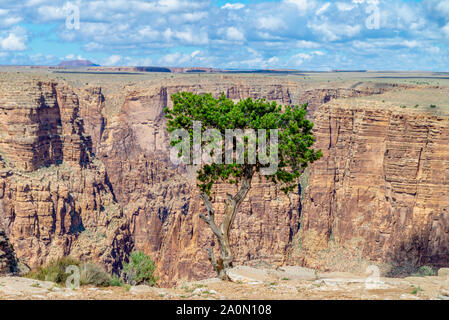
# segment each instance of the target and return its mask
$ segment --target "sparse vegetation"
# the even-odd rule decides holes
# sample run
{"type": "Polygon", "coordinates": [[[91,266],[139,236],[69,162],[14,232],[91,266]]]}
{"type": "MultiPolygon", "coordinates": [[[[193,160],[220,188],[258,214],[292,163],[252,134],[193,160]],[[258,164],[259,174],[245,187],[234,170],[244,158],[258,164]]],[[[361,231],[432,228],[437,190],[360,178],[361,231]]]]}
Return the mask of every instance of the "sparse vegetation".
{"type": "Polygon", "coordinates": [[[70,266],[75,266],[79,268],[80,272],[80,285],[91,285],[99,287],[118,286],[122,286],[124,281],[116,275],[111,275],[100,266],[93,263],[82,263],[79,261],[70,257],[63,257],[59,259],[51,262],[48,265],[40,267],[35,270],[30,271],[25,277],[42,281],[51,281],[61,286],[65,284],[67,279],[72,273],[66,273],[66,268],[70,266]]]}
{"type": "Polygon", "coordinates": [[[86,263],[81,266],[80,281],[80,285],[93,285],[99,287],[104,287],[111,286],[112,280],[113,280],[110,274],[106,272],[103,268],[96,264],[90,263],[86,263]]]}
{"type": "Polygon", "coordinates": [[[411,294],[414,294],[415,295],[424,290],[418,286],[419,287],[416,287],[412,285],[413,290],[412,290],[411,294]]]}
{"type": "Polygon", "coordinates": [[[51,262],[46,266],[40,267],[33,271],[31,271],[25,276],[28,278],[44,281],[50,281],[61,285],[65,283],[70,274],[66,273],[66,268],[73,265],[79,267],[81,263],[77,260],[69,257],[63,257],[59,259],[51,262]]]}
{"type": "Polygon", "coordinates": [[[123,270],[123,276],[127,284],[144,284],[152,286],[156,285],[157,279],[155,275],[154,276],[155,266],[154,261],[148,256],[142,252],[138,251],[132,253],[130,257],[130,262],[124,265],[123,270]]]}
{"type": "Polygon", "coordinates": [[[420,277],[427,276],[435,276],[436,274],[432,267],[428,266],[422,266],[418,268],[417,272],[412,274],[414,276],[420,277]]]}
{"type": "Polygon", "coordinates": [[[117,275],[113,275],[111,278],[110,282],[110,286],[115,287],[120,287],[124,285],[123,280],[119,277],[117,275]]]}

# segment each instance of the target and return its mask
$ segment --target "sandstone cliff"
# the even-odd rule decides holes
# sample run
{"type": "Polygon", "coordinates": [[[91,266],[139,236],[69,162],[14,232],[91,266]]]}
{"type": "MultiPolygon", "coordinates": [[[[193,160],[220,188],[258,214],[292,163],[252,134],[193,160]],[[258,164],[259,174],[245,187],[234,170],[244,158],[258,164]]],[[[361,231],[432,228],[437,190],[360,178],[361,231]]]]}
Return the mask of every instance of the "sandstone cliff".
{"type": "Polygon", "coordinates": [[[1,129],[0,146],[3,167],[0,174],[0,224],[4,226],[18,257],[26,261],[32,268],[64,255],[71,255],[86,260],[91,259],[101,262],[107,266],[109,270],[118,269],[132,246],[127,221],[123,216],[121,209],[116,203],[109,187],[105,168],[92,154],[91,138],[84,133],[83,121],[79,114],[78,97],[68,86],[54,82],[15,77],[14,81],[9,79],[0,82],[2,95],[0,99],[0,125],[1,129]]]}
{"type": "MultiPolygon", "coordinates": [[[[14,75],[14,81],[0,80],[0,146],[2,165],[0,176],[0,220],[18,256],[34,267],[63,255],[71,255],[87,260],[92,259],[103,263],[111,270],[117,270],[132,249],[143,250],[155,259],[162,284],[171,284],[181,279],[200,279],[215,275],[207,260],[205,249],[214,245],[215,238],[198,216],[204,209],[196,189],[195,174],[182,167],[174,167],[169,160],[169,146],[163,114],[164,107],[170,104],[170,95],[178,91],[211,92],[216,96],[223,92],[231,99],[264,98],[288,105],[309,102],[310,117],[316,118],[319,147],[326,151],[332,141],[330,151],[341,162],[356,150],[366,148],[365,133],[358,138],[359,130],[347,137],[344,125],[336,126],[331,116],[340,108],[324,107],[315,112],[321,105],[339,98],[379,94],[397,87],[360,87],[337,89],[322,87],[311,88],[291,81],[245,81],[235,76],[221,76],[219,80],[185,81],[178,80],[127,85],[108,91],[99,84],[72,88],[63,82],[25,78],[14,75]]],[[[304,247],[299,254],[290,255],[290,263],[313,264],[316,251],[327,246],[328,241],[338,228],[326,229],[340,219],[334,214],[336,206],[353,206],[353,202],[331,200],[322,195],[316,200],[324,183],[330,194],[339,188],[329,172],[321,167],[326,160],[312,168],[311,180],[316,188],[308,191],[302,211],[300,199],[305,188],[286,196],[271,184],[255,178],[251,191],[237,216],[231,236],[237,264],[285,264],[294,239],[301,239],[304,247]],[[318,178],[323,170],[329,174],[322,181],[318,178]],[[301,235],[296,237],[301,224],[301,235]]],[[[220,185],[214,202],[219,220],[224,204],[222,194],[235,192],[230,186],[220,185]]],[[[378,159],[380,147],[374,144],[372,152],[357,159],[357,164],[378,159]]],[[[351,216],[341,218],[340,230],[348,230],[345,237],[352,235],[351,216]]],[[[372,245],[368,245],[364,256],[382,259],[372,245]]],[[[359,205],[373,211],[384,207],[374,208],[369,195],[359,205]]],[[[375,125],[380,117],[390,117],[378,109],[379,115],[366,122],[375,125]]],[[[350,171],[361,182],[366,178],[362,169],[360,175],[350,171]]],[[[378,236],[374,233],[367,233],[368,240],[375,242],[378,236]]],[[[377,139],[378,127],[367,130],[377,139]]],[[[388,186],[394,192],[397,183],[393,178],[388,186]]],[[[391,202],[402,208],[397,202],[407,196],[402,195],[391,202]]],[[[408,180],[403,182],[403,188],[410,187],[408,180]]],[[[353,123],[366,123],[357,117],[353,123]]],[[[394,150],[390,157],[399,157],[394,150]]],[[[388,219],[379,214],[380,221],[388,219]]],[[[441,232],[433,237],[441,239],[441,232]]]]}
{"type": "Polygon", "coordinates": [[[324,157],[310,168],[310,174],[303,204],[300,233],[295,242],[292,260],[303,265],[321,269],[346,271],[352,268],[356,269],[373,262],[380,264],[389,272],[399,272],[403,269],[426,264],[440,267],[449,265],[449,117],[426,112],[365,102],[352,107],[342,103],[330,103],[319,108],[315,115],[317,146],[323,150],[324,157]]]}

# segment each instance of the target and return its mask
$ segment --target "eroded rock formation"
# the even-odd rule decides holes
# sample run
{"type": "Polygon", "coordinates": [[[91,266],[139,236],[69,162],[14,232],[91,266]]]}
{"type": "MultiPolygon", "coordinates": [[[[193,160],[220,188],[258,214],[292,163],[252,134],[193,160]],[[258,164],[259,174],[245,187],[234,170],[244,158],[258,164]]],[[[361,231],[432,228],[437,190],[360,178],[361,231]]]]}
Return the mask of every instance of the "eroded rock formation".
{"type": "Polygon", "coordinates": [[[385,264],[391,268],[426,265],[438,267],[448,266],[449,260],[449,117],[407,109],[381,106],[367,103],[363,106],[350,107],[333,103],[323,106],[315,113],[317,146],[323,150],[324,157],[311,167],[301,222],[301,231],[296,243],[296,257],[304,265],[320,269],[347,270],[350,256],[385,264]],[[339,250],[341,261],[335,261],[335,253],[339,250]]]}
{"type": "Polygon", "coordinates": [[[91,152],[91,138],[84,133],[83,121],[79,114],[78,96],[66,85],[48,81],[15,78],[14,81],[9,80],[1,82],[0,114],[2,162],[0,177],[0,224],[4,226],[17,255],[33,268],[64,255],[70,255],[84,259],[91,259],[101,262],[111,270],[119,268],[123,259],[128,253],[132,245],[127,222],[109,187],[106,171],[103,165],[91,152]]]}
{"type": "MultiPolygon", "coordinates": [[[[387,110],[351,109],[325,104],[339,98],[379,94],[396,87],[312,88],[290,81],[245,82],[239,78],[227,75],[213,81],[176,81],[123,86],[119,92],[108,93],[97,85],[72,88],[63,82],[14,77],[14,81],[0,81],[0,145],[2,165],[0,176],[0,219],[17,255],[33,267],[65,254],[100,261],[111,269],[117,269],[130,251],[136,249],[143,250],[155,260],[162,284],[171,284],[181,279],[198,279],[214,276],[205,249],[214,245],[214,236],[197,215],[205,210],[196,189],[195,174],[182,167],[175,167],[169,160],[169,138],[165,129],[164,107],[170,104],[170,95],[181,90],[199,93],[210,92],[217,96],[223,92],[231,99],[264,98],[287,105],[308,102],[310,115],[316,121],[318,146],[324,150],[325,158],[312,167],[307,195],[296,192],[286,196],[271,184],[257,178],[236,219],[231,239],[237,264],[284,264],[290,251],[290,263],[320,267],[316,252],[329,249],[329,239],[348,244],[355,238],[364,238],[363,257],[380,261],[403,254],[400,249],[403,242],[407,258],[444,261],[447,232],[444,195],[448,191],[434,180],[440,175],[446,178],[447,161],[436,146],[446,142],[445,120],[430,117],[423,119],[387,110]],[[411,238],[425,229],[429,236],[420,239],[427,244],[409,245],[411,238]],[[443,159],[443,166],[434,173],[437,159],[443,159]],[[304,197],[304,207],[301,212],[300,197],[304,197]]],[[[222,195],[235,192],[231,186],[219,185],[215,205],[219,221],[224,205],[222,195]]]]}

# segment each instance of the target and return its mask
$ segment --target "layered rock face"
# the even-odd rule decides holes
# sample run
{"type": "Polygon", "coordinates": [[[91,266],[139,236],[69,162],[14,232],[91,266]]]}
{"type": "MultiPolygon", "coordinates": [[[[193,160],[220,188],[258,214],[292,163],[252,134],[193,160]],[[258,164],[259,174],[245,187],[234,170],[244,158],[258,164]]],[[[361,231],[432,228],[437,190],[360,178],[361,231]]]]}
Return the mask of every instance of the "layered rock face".
{"type": "Polygon", "coordinates": [[[0,173],[0,224],[4,226],[17,255],[32,268],[64,255],[71,255],[82,259],[98,261],[106,265],[109,270],[118,269],[132,246],[127,222],[109,187],[105,168],[91,153],[91,138],[84,134],[83,122],[79,115],[78,96],[66,85],[49,81],[15,78],[15,81],[1,81],[0,87],[3,94],[0,101],[1,131],[0,147],[3,167],[0,173]]]}
{"type": "Polygon", "coordinates": [[[409,266],[432,265],[438,267],[449,265],[449,161],[449,117],[398,108],[372,105],[348,107],[343,104],[331,103],[321,107],[315,114],[317,146],[323,150],[324,157],[310,168],[310,176],[302,210],[301,229],[296,241],[292,260],[313,268],[335,270],[348,270],[349,261],[355,257],[387,265],[385,270],[409,266]],[[345,261],[336,261],[335,255],[339,255],[345,261]]]}
{"type": "MultiPolygon", "coordinates": [[[[107,94],[100,85],[75,88],[48,80],[15,79],[17,83],[1,80],[0,111],[0,146],[3,168],[0,173],[0,224],[3,224],[17,255],[33,267],[64,255],[102,262],[111,270],[117,269],[132,249],[142,250],[155,260],[162,285],[169,285],[181,279],[198,279],[215,276],[204,249],[215,246],[213,234],[197,215],[205,209],[197,191],[194,171],[175,166],[169,161],[169,137],[166,131],[163,109],[171,104],[170,95],[183,90],[198,93],[210,92],[217,96],[222,93],[235,100],[246,98],[264,98],[287,105],[308,102],[310,114],[317,124],[317,139],[326,156],[312,168],[310,186],[302,211],[299,190],[286,196],[275,187],[259,178],[254,179],[251,190],[237,215],[231,237],[236,264],[285,264],[294,239],[302,243],[302,251],[291,255],[290,263],[314,264],[316,253],[327,246],[330,238],[352,240],[354,227],[370,243],[389,242],[367,226],[352,223],[354,218],[363,219],[355,213],[346,214],[341,208],[348,206],[348,211],[356,211],[354,193],[350,176],[361,185],[369,177],[378,177],[371,184],[384,181],[377,167],[386,150],[379,140],[398,139],[397,145],[402,148],[406,145],[400,138],[405,132],[392,132],[398,127],[391,119],[393,111],[372,110],[373,118],[360,118],[359,113],[336,107],[317,109],[321,105],[342,97],[356,97],[384,92],[387,88],[308,89],[293,82],[248,83],[231,76],[222,76],[221,80],[213,82],[172,81],[122,87],[120,100],[107,94]],[[353,168],[367,167],[346,172],[346,159],[359,153],[353,168]],[[118,110],[112,112],[111,100],[117,100],[118,110]],[[340,193],[352,200],[334,199],[340,193]],[[391,127],[387,133],[382,133],[384,123],[391,127]],[[355,130],[350,126],[353,112],[355,130]],[[300,224],[302,232],[297,236],[300,224]]],[[[409,207],[413,202],[408,193],[399,191],[414,185],[413,179],[405,180],[400,185],[395,179],[403,178],[402,167],[396,169],[391,159],[391,170],[398,170],[388,183],[388,206],[372,195],[382,197],[382,186],[356,196],[361,210],[369,210],[368,224],[386,225],[381,234],[384,238],[396,222],[388,220],[398,209],[404,217],[405,225],[409,226],[409,207]],[[375,210],[387,210],[382,214],[375,210]]],[[[219,184],[214,202],[217,221],[221,220],[224,204],[223,195],[237,191],[231,186],[219,184]]],[[[363,254],[369,258],[385,260],[379,248],[369,244],[363,254]]],[[[434,228],[441,228],[430,237],[437,239],[433,251],[447,234],[441,221],[434,228]]],[[[409,159],[402,164],[404,168],[411,167],[417,141],[416,137],[410,140],[409,159]]],[[[421,218],[420,226],[435,220],[433,213],[421,218]]],[[[402,159],[392,143],[389,157],[402,159]]],[[[424,194],[417,203],[423,207],[430,193],[424,194]]],[[[424,166],[420,177],[430,176],[431,170],[424,166]]],[[[443,201],[440,193],[430,201],[443,201]]],[[[407,256],[415,257],[412,250],[407,256]]]]}

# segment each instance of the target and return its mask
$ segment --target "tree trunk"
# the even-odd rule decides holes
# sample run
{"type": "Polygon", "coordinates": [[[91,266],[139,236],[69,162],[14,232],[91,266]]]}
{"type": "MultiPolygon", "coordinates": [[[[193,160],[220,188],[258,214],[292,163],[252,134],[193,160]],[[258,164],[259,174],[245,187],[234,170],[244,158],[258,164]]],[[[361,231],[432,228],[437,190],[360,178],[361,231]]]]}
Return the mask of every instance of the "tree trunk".
{"type": "Polygon", "coordinates": [[[235,218],[235,216],[241,204],[245,198],[250,188],[252,174],[247,174],[243,179],[241,187],[235,196],[230,195],[228,194],[225,203],[225,215],[221,224],[217,227],[214,218],[214,211],[210,202],[208,195],[204,193],[201,195],[206,206],[208,213],[207,217],[200,213],[199,217],[206,222],[212,230],[218,241],[221,256],[215,259],[212,247],[208,249],[209,255],[209,260],[220,279],[229,281],[230,279],[227,274],[227,270],[233,267],[233,257],[229,237],[231,228],[235,218]]]}

